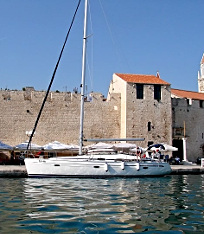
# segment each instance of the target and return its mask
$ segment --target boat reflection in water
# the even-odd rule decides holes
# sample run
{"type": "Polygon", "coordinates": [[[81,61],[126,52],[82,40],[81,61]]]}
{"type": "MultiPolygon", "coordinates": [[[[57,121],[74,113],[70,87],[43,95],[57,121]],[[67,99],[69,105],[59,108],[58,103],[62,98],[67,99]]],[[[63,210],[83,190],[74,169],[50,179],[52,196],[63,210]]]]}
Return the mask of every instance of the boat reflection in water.
{"type": "Polygon", "coordinates": [[[169,229],[169,225],[165,224],[164,220],[169,216],[169,210],[164,210],[163,207],[167,202],[165,196],[161,196],[158,200],[160,189],[156,191],[156,187],[161,188],[161,182],[164,186],[171,180],[167,178],[163,178],[163,180],[157,180],[147,179],[147,181],[141,179],[137,180],[129,179],[130,180],[120,179],[100,180],[90,179],[72,179],[68,181],[65,179],[28,179],[25,184],[25,193],[27,202],[32,202],[32,207],[38,211],[29,213],[29,218],[45,221],[54,221],[61,225],[66,224],[68,228],[70,224],[76,226],[80,222],[82,226],[98,230],[98,228],[102,230],[109,226],[108,230],[115,229],[134,229],[140,227],[140,229],[147,225],[155,225],[163,229],[169,229]],[[154,183],[155,190],[153,187],[152,187],[154,183]]]}
{"type": "MultiPolygon", "coordinates": [[[[119,233],[136,232],[166,230],[178,231],[172,233],[184,233],[177,230],[198,231],[204,224],[204,220],[201,216],[203,204],[199,203],[202,202],[203,190],[193,190],[188,180],[192,180],[191,176],[168,176],[170,177],[158,178],[121,179],[68,179],[59,179],[55,178],[49,179],[26,179],[24,187],[24,191],[26,203],[30,204],[31,209],[27,214],[30,218],[25,222],[29,230],[36,230],[36,223],[44,230],[50,229],[68,233],[94,233],[98,232],[119,233]],[[191,200],[191,196],[195,198],[196,208],[191,200]],[[198,222],[197,218],[201,220],[198,226],[198,222]],[[197,191],[198,195],[193,192],[197,191]]],[[[194,188],[200,185],[197,183],[194,188]]]]}

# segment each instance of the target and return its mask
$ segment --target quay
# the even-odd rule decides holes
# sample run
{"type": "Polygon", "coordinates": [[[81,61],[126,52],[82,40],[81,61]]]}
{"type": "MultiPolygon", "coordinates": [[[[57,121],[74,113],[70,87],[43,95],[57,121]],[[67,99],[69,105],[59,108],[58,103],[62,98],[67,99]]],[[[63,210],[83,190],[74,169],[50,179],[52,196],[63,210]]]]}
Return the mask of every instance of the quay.
{"type": "Polygon", "coordinates": [[[16,178],[20,177],[23,178],[27,177],[27,173],[25,165],[0,165],[0,177],[12,178],[16,178]]]}
{"type": "MultiPolygon", "coordinates": [[[[27,173],[25,165],[0,165],[0,177],[11,178],[25,178],[27,177],[27,173]]],[[[199,166],[201,165],[197,165],[191,164],[193,165],[171,165],[172,171],[171,175],[180,175],[197,174],[204,174],[204,167],[199,166]]]]}
{"type": "Polygon", "coordinates": [[[191,164],[193,165],[171,165],[172,173],[170,174],[174,175],[178,174],[182,175],[183,173],[183,175],[192,174],[204,174],[204,167],[201,167],[201,165],[197,165],[191,164]]]}

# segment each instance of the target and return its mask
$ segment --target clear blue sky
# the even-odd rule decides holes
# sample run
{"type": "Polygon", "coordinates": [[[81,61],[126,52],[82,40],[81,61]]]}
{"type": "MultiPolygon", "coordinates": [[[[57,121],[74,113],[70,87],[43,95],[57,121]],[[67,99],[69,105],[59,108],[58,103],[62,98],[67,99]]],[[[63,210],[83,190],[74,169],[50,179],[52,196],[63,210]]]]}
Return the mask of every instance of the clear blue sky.
{"type": "MultiPolygon", "coordinates": [[[[87,85],[89,91],[101,92],[106,96],[113,73],[154,74],[159,71],[162,79],[170,83],[174,88],[197,91],[197,74],[204,49],[204,0],[199,0],[90,0],[91,18],[89,26],[90,37],[88,43],[88,65],[87,85]]],[[[50,80],[75,9],[78,1],[74,0],[0,0],[0,88],[16,89],[20,90],[26,86],[34,86],[36,90],[46,90],[50,80]]],[[[84,0],[82,2],[78,14],[56,75],[52,90],[72,91],[74,87],[79,87],[81,80],[81,65],[82,45],[84,0]]]]}

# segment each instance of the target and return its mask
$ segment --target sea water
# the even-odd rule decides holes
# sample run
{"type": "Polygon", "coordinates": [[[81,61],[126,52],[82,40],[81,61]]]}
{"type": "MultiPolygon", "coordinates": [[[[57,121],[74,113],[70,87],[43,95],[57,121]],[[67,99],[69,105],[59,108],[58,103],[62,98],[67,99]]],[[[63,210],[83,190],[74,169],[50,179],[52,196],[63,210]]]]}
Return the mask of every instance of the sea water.
{"type": "Polygon", "coordinates": [[[102,179],[59,179],[55,178],[47,179],[21,178],[14,179],[0,178],[0,233],[84,233],[170,233],[174,234],[181,233],[204,233],[204,175],[174,175],[160,178],[102,179]]]}

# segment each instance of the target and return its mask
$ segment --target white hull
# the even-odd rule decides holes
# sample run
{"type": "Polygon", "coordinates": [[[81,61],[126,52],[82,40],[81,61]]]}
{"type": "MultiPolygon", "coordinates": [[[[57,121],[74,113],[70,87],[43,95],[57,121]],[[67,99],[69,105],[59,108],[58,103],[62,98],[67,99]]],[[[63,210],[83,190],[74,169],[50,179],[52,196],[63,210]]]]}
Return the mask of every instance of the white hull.
{"type": "Polygon", "coordinates": [[[111,159],[106,160],[100,159],[93,159],[77,156],[79,157],[69,157],[44,159],[40,159],[26,158],[25,163],[27,171],[29,177],[84,177],[88,178],[95,177],[93,178],[108,177],[131,177],[154,176],[163,176],[171,173],[171,168],[169,164],[164,162],[148,161],[147,162],[143,161],[138,162],[136,161],[123,161],[111,159]]]}

